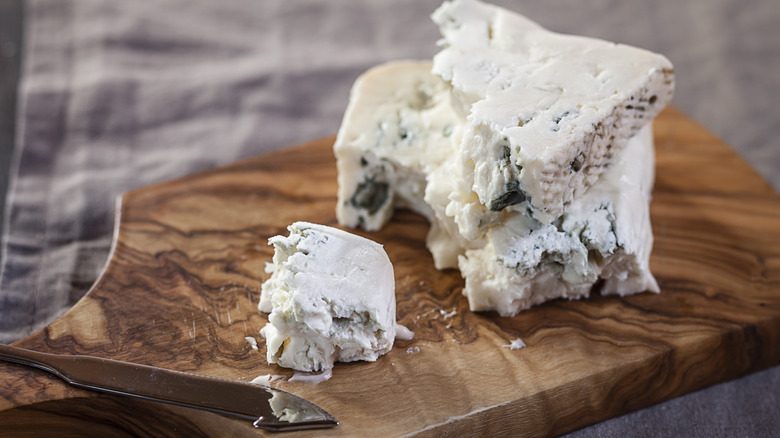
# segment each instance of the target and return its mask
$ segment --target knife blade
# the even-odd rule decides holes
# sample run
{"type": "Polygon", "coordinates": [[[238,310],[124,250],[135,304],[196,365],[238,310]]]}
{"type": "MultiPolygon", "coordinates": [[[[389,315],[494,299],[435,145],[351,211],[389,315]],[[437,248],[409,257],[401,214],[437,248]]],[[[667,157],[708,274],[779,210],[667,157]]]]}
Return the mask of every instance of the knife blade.
{"type": "Polygon", "coordinates": [[[7,361],[38,368],[56,375],[72,385],[92,390],[199,409],[250,420],[256,428],[277,431],[287,431],[338,426],[338,421],[328,413],[314,404],[287,392],[233,380],[224,379],[116,360],[83,355],[64,355],[39,352],[18,347],[0,344],[0,359],[7,361]]]}

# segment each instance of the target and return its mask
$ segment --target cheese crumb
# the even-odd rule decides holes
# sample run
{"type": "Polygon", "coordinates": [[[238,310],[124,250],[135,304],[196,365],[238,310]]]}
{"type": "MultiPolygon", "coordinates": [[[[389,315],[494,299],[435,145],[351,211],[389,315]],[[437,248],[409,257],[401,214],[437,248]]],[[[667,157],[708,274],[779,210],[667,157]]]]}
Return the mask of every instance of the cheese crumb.
{"type": "Polygon", "coordinates": [[[253,337],[248,336],[244,338],[250,345],[253,350],[257,351],[258,349],[258,345],[256,339],[253,337]]]}
{"type": "Polygon", "coordinates": [[[508,348],[511,350],[518,350],[523,348],[527,346],[520,338],[510,341],[510,344],[504,345],[502,347],[508,348]]]}
{"type": "Polygon", "coordinates": [[[406,327],[400,324],[396,324],[396,340],[408,341],[414,339],[415,333],[406,327]]]}
{"type": "Polygon", "coordinates": [[[454,317],[457,313],[457,311],[454,307],[450,312],[446,312],[444,309],[440,309],[439,312],[443,317],[443,319],[448,319],[454,317]]]}

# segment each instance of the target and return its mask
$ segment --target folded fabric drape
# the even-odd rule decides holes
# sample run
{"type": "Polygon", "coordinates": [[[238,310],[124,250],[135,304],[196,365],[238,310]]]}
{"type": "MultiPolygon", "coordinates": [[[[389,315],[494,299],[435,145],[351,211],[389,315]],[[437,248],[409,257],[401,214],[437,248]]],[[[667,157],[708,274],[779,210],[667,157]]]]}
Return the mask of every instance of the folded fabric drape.
{"type": "Polygon", "coordinates": [[[338,128],[353,79],[366,68],[392,57],[430,57],[435,52],[436,28],[426,20],[429,12],[409,1],[379,6],[369,2],[326,5],[313,1],[289,2],[206,1],[112,2],[40,0],[27,4],[26,58],[20,89],[18,163],[8,202],[4,265],[0,299],[0,342],[14,341],[44,326],[73,305],[86,292],[104,265],[111,243],[115,198],[129,189],[188,174],[274,149],[333,134],[338,128]],[[398,29],[395,21],[382,20],[397,7],[421,11],[416,23],[406,30],[398,29]]]}

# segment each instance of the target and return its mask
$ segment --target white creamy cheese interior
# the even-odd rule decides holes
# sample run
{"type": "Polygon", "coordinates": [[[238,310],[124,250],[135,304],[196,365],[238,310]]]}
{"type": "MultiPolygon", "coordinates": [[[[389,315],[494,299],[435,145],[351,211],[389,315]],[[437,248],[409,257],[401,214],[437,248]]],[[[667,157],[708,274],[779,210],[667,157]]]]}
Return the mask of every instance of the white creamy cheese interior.
{"type": "Polygon", "coordinates": [[[288,227],[289,236],[275,236],[268,240],[276,250],[272,261],[265,270],[272,275],[263,285],[258,309],[269,314],[269,323],[260,331],[266,339],[268,362],[302,371],[320,371],[332,368],[335,361],[346,362],[360,360],[374,361],[392,348],[395,337],[395,304],[394,275],[392,265],[382,246],[372,241],[335,228],[304,222],[296,222],[288,227]]]}
{"type": "Polygon", "coordinates": [[[457,257],[468,243],[459,235],[457,225],[445,212],[456,171],[454,164],[457,148],[463,133],[464,121],[453,108],[449,87],[439,78],[431,74],[432,63],[428,61],[400,61],[377,66],[360,76],[352,88],[349,104],[334,146],[337,163],[339,188],[336,212],[340,224],[351,227],[360,226],[368,230],[378,230],[386,224],[396,207],[408,207],[426,217],[432,223],[427,240],[438,269],[457,267],[457,257]]]}
{"type": "Polygon", "coordinates": [[[651,120],[670,101],[673,90],[672,64],[663,56],[641,49],[590,38],[553,33],[518,14],[474,0],[457,0],[444,3],[432,16],[442,32],[442,49],[434,58],[433,72],[449,83],[467,121],[458,159],[462,181],[451,198],[447,213],[454,217],[464,238],[474,239],[488,226],[503,219],[502,211],[521,211],[530,206],[535,219],[547,224],[558,218],[569,204],[592,186],[629,139],[651,120]]]}
{"type": "Polygon", "coordinates": [[[431,62],[402,61],[375,67],[360,76],[353,86],[349,103],[334,148],[337,161],[339,189],[338,193],[337,216],[340,224],[352,227],[360,226],[369,231],[379,230],[388,221],[395,207],[408,207],[430,219],[434,214],[431,207],[423,201],[427,176],[453,155],[463,124],[451,105],[449,88],[445,82],[430,74],[431,62]]]}

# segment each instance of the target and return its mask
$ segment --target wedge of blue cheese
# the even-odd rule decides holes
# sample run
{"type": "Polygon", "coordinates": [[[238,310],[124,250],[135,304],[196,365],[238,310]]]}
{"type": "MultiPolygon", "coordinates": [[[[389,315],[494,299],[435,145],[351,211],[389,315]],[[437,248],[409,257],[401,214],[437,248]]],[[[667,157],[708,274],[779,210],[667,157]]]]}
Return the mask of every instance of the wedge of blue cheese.
{"type": "Polygon", "coordinates": [[[306,222],[296,222],[288,227],[289,236],[275,236],[268,240],[275,250],[272,263],[267,264],[266,271],[272,275],[263,283],[258,309],[269,314],[269,323],[260,331],[266,340],[268,362],[301,371],[313,372],[331,369],[335,362],[374,361],[392,348],[396,334],[394,276],[392,264],[382,246],[368,239],[334,228],[306,222]]]}
{"type": "Polygon", "coordinates": [[[542,224],[550,224],[559,218],[570,204],[585,193],[616,158],[630,138],[651,121],[671,100],[674,84],[673,67],[665,57],[642,49],[595,39],[554,33],[518,14],[474,0],[458,0],[442,4],[432,16],[443,36],[442,49],[434,58],[433,72],[451,85],[453,100],[467,121],[458,154],[457,178],[447,211],[455,220],[462,235],[468,240],[476,238],[491,225],[502,221],[508,211],[528,211],[542,224]]]}
{"type": "MultiPolygon", "coordinates": [[[[392,100],[381,96],[412,96],[419,83],[438,81],[426,62],[399,62],[376,67],[370,71],[371,81],[357,81],[352,95],[361,97],[362,105],[349,105],[360,118],[345,117],[341,132],[360,132],[363,128],[365,143],[354,142],[346,145],[337,139],[336,148],[340,163],[351,162],[346,168],[365,167],[368,174],[372,166],[360,163],[364,154],[370,154],[400,175],[414,174],[415,178],[395,180],[392,186],[407,196],[405,203],[418,206],[432,224],[426,241],[438,269],[459,268],[465,280],[464,293],[474,311],[494,310],[506,316],[553,298],[580,298],[588,295],[594,283],[600,279],[604,280],[603,292],[623,294],[659,290],[648,267],[652,241],[648,203],[653,181],[654,158],[651,123],[635,135],[594,185],[551,224],[543,224],[528,210],[502,212],[502,221],[494,223],[478,238],[469,240],[460,235],[453,217],[446,214],[447,203],[453,191],[457,143],[464,130],[454,130],[450,137],[441,136],[416,143],[403,151],[409,154],[401,160],[395,158],[396,148],[390,143],[376,148],[378,135],[367,129],[387,121],[386,115],[397,113],[410,105],[401,98],[392,100]],[[426,148],[448,152],[442,157],[431,160],[426,148]],[[410,190],[402,188],[409,180],[421,185],[420,189],[410,190]],[[392,83],[394,92],[387,91],[386,83],[392,83]]],[[[357,177],[345,178],[339,174],[339,184],[348,183],[350,194],[360,185],[360,172],[357,177]]],[[[417,118],[419,130],[430,123],[421,112],[417,118]]],[[[453,123],[463,119],[450,112],[447,120],[453,123]]],[[[354,208],[349,202],[339,202],[339,209],[354,208]]],[[[376,226],[384,225],[395,204],[390,203],[391,211],[376,226]]]]}
{"type": "Polygon", "coordinates": [[[605,280],[601,293],[625,295],[645,291],[659,292],[657,284],[649,269],[649,260],[653,239],[649,210],[649,204],[654,174],[654,158],[651,126],[647,126],[631,139],[616,160],[587,193],[571,203],[565,212],[551,224],[542,224],[529,214],[513,213],[502,226],[489,228],[484,247],[466,250],[459,258],[459,267],[465,280],[464,290],[473,311],[494,310],[503,316],[511,316],[534,305],[556,298],[576,299],[588,296],[594,284],[600,279],[605,280]]]}

